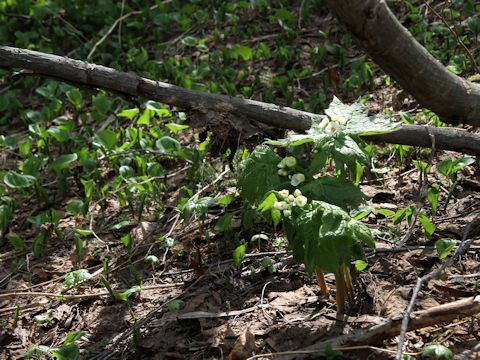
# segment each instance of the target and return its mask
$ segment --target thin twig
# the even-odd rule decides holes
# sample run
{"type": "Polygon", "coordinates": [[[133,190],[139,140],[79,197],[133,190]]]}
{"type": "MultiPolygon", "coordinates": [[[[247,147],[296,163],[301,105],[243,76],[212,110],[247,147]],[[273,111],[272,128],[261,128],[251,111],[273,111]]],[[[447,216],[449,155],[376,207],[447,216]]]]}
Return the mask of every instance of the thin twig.
{"type": "MultiPolygon", "coordinates": [[[[297,351],[289,351],[273,353],[260,354],[247,358],[247,360],[253,360],[257,359],[268,358],[281,357],[285,355],[297,355],[295,354],[301,355],[318,354],[318,350],[301,350],[297,351]]],[[[360,345],[358,346],[335,347],[330,350],[335,351],[343,351],[366,350],[372,350],[393,354],[395,353],[395,351],[383,348],[373,346],[365,345],[360,345]]],[[[416,356],[421,354],[421,352],[416,353],[404,353],[407,355],[416,356]]]]}
{"type": "Polygon", "coordinates": [[[396,360],[401,360],[403,357],[403,353],[405,345],[405,339],[411,315],[421,288],[425,285],[432,279],[438,278],[445,269],[453,264],[453,263],[457,258],[466,253],[474,238],[467,240],[467,239],[473,226],[478,224],[480,219],[478,214],[466,227],[460,244],[453,255],[449,258],[437,269],[422,277],[417,279],[417,283],[412,295],[410,302],[405,312],[403,319],[397,347],[396,360]]]}
{"type": "MultiPolygon", "coordinates": [[[[110,292],[106,291],[101,292],[86,294],[64,294],[60,293],[40,292],[10,292],[4,293],[0,292],[0,298],[6,298],[22,296],[24,297],[31,296],[41,296],[59,298],[63,298],[68,300],[77,299],[92,298],[110,295],[110,292]]],[[[182,281],[181,283],[161,284],[146,286],[141,287],[141,291],[151,290],[158,289],[176,287],[183,286],[184,284],[182,281]]],[[[122,292],[127,290],[117,290],[118,292],[122,292]]]]}
{"type": "Polygon", "coordinates": [[[305,0],[302,0],[299,10],[298,23],[297,25],[300,30],[301,28],[302,21],[303,16],[303,12],[305,4],[305,0]]]}
{"type": "MultiPolygon", "coordinates": [[[[86,60],[89,60],[98,47],[108,38],[116,27],[124,20],[133,15],[138,15],[143,13],[143,11],[132,11],[116,19],[109,29],[104,35],[101,39],[96,42],[87,56],[86,60]]],[[[149,8],[150,12],[151,11],[159,7],[157,6],[159,5],[154,5],[149,8]]]]}
{"type": "Polygon", "coordinates": [[[115,355],[114,350],[118,345],[130,337],[135,329],[139,329],[143,326],[150,322],[158,313],[160,313],[167,304],[172,301],[178,299],[190,289],[203,279],[203,276],[201,276],[196,280],[189,286],[180,294],[164,302],[159,306],[146,315],[143,319],[138,321],[132,326],[119,335],[110,347],[93,357],[91,360],[100,360],[98,359],[106,360],[110,358],[115,355]]]}

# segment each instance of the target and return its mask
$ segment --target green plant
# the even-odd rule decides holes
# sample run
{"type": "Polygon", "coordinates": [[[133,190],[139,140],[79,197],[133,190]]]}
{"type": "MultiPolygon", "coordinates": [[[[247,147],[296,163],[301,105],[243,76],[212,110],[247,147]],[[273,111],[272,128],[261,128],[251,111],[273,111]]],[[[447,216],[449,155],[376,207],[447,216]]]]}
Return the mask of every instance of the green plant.
{"type": "Polygon", "coordinates": [[[347,300],[350,304],[353,300],[353,287],[349,268],[351,261],[364,260],[363,245],[374,247],[373,237],[367,227],[352,218],[346,210],[357,207],[363,202],[363,193],[353,184],[352,179],[358,180],[362,164],[368,164],[366,156],[357,142],[360,134],[385,132],[393,130],[396,126],[386,117],[369,117],[367,111],[361,104],[345,105],[335,98],[323,117],[318,120],[305,135],[292,135],[282,140],[267,141],[266,145],[259,146],[243,162],[238,184],[242,198],[277,226],[283,221],[290,247],[296,260],[304,263],[309,274],[315,272],[322,292],[327,292],[323,271],[334,272],[337,284],[337,311],[344,314],[347,300]],[[271,146],[283,146],[289,155],[285,157],[279,156],[271,146]],[[325,176],[326,168],[332,169],[335,176],[325,176]]]}
{"type": "Polygon", "coordinates": [[[438,172],[448,178],[450,185],[450,189],[448,193],[447,198],[445,201],[444,210],[446,209],[456,187],[458,182],[457,176],[459,171],[467,166],[472,164],[475,162],[475,158],[469,156],[465,156],[457,159],[453,159],[445,160],[437,164],[436,168],[438,172]]]}
{"type": "Polygon", "coordinates": [[[80,352],[78,346],[74,343],[80,339],[86,334],[82,331],[76,332],[77,331],[69,333],[64,341],[62,346],[59,348],[50,347],[42,345],[38,345],[31,348],[26,352],[25,357],[28,358],[36,357],[38,355],[43,355],[48,354],[52,355],[55,359],[60,360],[76,360],[80,359],[80,352]]]}

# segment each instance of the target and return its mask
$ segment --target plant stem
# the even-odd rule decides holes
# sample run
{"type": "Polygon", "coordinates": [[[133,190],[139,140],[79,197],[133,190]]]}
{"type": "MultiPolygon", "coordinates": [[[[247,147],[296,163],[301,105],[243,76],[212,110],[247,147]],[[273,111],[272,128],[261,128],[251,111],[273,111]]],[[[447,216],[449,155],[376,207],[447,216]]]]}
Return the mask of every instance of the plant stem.
{"type": "Polygon", "coordinates": [[[338,272],[335,273],[336,285],[336,298],[337,310],[337,314],[344,314],[345,312],[345,295],[346,291],[345,286],[345,280],[342,268],[342,266],[340,266],[338,272]]]}
{"type": "Polygon", "coordinates": [[[344,277],[346,286],[346,293],[348,302],[351,306],[354,302],[353,289],[352,279],[350,271],[347,265],[343,265],[342,267],[341,265],[341,270],[344,274],[343,273],[344,277]]]}
{"type": "Polygon", "coordinates": [[[446,211],[448,204],[449,203],[455,189],[457,184],[457,181],[453,181],[450,189],[448,193],[447,197],[445,201],[444,209],[442,210],[446,211]]]}
{"type": "Polygon", "coordinates": [[[315,270],[317,281],[320,288],[322,294],[327,295],[328,293],[328,289],[325,280],[322,270],[318,267],[316,267],[315,270]]]}

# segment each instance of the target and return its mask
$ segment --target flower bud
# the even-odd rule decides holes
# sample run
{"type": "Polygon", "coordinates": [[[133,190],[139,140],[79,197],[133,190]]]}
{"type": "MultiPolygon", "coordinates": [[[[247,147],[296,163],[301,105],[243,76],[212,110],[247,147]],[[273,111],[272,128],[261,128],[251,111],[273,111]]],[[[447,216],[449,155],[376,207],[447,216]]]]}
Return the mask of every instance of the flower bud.
{"type": "Polygon", "coordinates": [[[274,207],[279,210],[285,210],[287,206],[286,202],[282,201],[278,202],[277,200],[274,204],[274,207]]]}
{"type": "Polygon", "coordinates": [[[301,191],[298,189],[296,189],[293,194],[295,197],[298,197],[302,195],[301,191]]]}
{"type": "Polygon", "coordinates": [[[289,218],[291,215],[291,210],[285,209],[284,211],[283,209],[283,214],[285,218],[289,218]]]}
{"type": "Polygon", "coordinates": [[[291,185],[293,186],[297,186],[301,183],[305,181],[305,175],[301,173],[297,173],[293,175],[291,179],[291,185]]]}
{"type": "Polygon", "coordinates": [[[291,194],[289,195],[288,195],[287,199],[289,203],[293,203],[295,200],[295,196],[291,194]]]}
{"type": "Polygon", "coordinates": [[[283,161],[286,166],[291,168],[295,166],[297,162],[296,158],[291,156],[284,158],[284,160],[283,161]]]}
{"type": "Polygon", "coordinates": [[[280,169],[277,171],[278,175],[283,176],[287,176],[288,174],[285,170],[281,169],[280,169]]]}

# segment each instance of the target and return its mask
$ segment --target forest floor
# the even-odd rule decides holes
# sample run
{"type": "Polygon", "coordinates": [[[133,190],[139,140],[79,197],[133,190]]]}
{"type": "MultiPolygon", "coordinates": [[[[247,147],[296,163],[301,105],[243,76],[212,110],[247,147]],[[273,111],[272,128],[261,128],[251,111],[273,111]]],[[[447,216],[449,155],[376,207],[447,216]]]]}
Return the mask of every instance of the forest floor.
{"type": "MultiPolygon", "coordinates": [[[[14,250],[7,242],[0,246],[0,359],[21,359],[29,348],[38,345],[61,349],[70,331],[83,331],[83,336],[75,342],[84,359],[248,359],[255,355],[277,353],[276,359],[293,359],[304,355],[294,352],[344,334],[359,334],[359,329],[369,329],[385,320],[402,316],[409,303],[418,278],[442,265],[434,245],[438,239],[451,239],[460,242],[468,224],[474,221],[480,209],[480,172],[471,165],[460,171],[457,186],[448,204],[444,207],[450,185],[447,179],[433,171],[427,177],[428,183],[440,185],[439,211],[431,219],[436,228],[433,236],[426,236],[421,224],[404,221],[394,225],[387,213],[413,206],[429,208],[426,202],[419,205],[422,182],[412,160],[422,160],[435,164],[442,160],[457,158],[462,154],[440,151],[433,154],[417,149],[409,149],[404,159],[398,161],[394,146],[379,147],[375,167],[386,171],[377,173],[367,170],[359,186],[367,198],[366,204],[374,211],[361,220],[375,231],[376,250],[367,252],[368,268],[354,272],[355,300],[345,316],[337,317],[334,297],[335,283],[333,274],[325,274],[330,296],[322,296],[314,276],[307,275],[303,266],[293,262],[283,231],[264,224],[255,229],[246,231],[241,228],[242,202],[237,198],[227,208],[233,215],[231,235],[219,232],[215,225],[223,212],[220,206],[211,206],[203,222],[185,220],[178,211],[177,203],[188,180],[189,167],[183,161],[161,160],[168,171],[161,217],[154,207],[146,208],[140,221],[111,194],[90,204],[89,216],[64,216],[57,226],[65,234],[62,242],[54,237],[44,244],[44,257],[37,258],[29,251],[14,250]],[[85,243],[84,256],[79,257],[73,241],[76,235],[74,228],[93,229],[95,236],[85,243]],[[141,292],[132,291],[124,302],[113,298],[102,282],[101,275],[119,292],[130,289],[132,284],[141,284],[141,292]],[[92,276],[89,280],[72,286],[67,285],[65,276],[78,269],[87,269],[92,276]],[[237,239],[247,239],[248,249],[240,269],[235,264],[232,254],[238,244],[237,239]],[[124,234],[130,234],[133,245],[129,251],[121,239],[124,234]],[[154,254],[159,260],[159,264],[147,264],[144,258],[154,254]],[[254,234],[265,234],[269,240],[249,241],[254,234]],[[114,227],[120,217],[129,221],[125,227],[114,227]]],[[[480,235],[477,226],[466,236],[473,241],[468,252],[444,271],[439,279],[432,280],[420,293],[414,310],[419,311],[477,296],[480,283],[480,235]]],[[[480,342],[480,319],[476,316],[465,316],[446,323],[441,322],[408,332],[405,343],[406,353],[419,358],[426,345],[440,344],[450,348],[458,359],[480,342]]],[[[394,84],[387,85],[381,70],[375,68],[375,89],[369,91],[368,106],[374,113],[389,109],[395,113],[422,113],[417,103],[394,84]]],[[[389,359],[394,357],[398,342],[397,335],[385,339],[374,337],[343,349],[332,349],[309,355],[340,359],[389,359]]],[[[217,172],[195,189],[197,196],[218,196],[238,193],[234,182],[238,172],[218,156],[205,158],[217,172]]],[[[33,239],[39,230],[25,219],[49,209],[23,193],[19,198],[11,231],[25,239],[33,239]]],[[[330,15],[324,13],[317,17],[311,17],[306,30],[297,34],[295,45],[311,49],[317,40],[308,29],[320,29],[338,38],[343,31],[330,15]]],[[[334,59],[326,59],[332,62],[319,70],[329,74],[332,83],[326,95],[329,100],[335,94],[345,102],[353,100],[357,95],[344,93],[336,88],[342,74],[334,59]]],[[[292,89],[292,97],[297,98],[318,89],[319,85],[301,81],[292,89]]],[[[272,61],[255,64],[251,74],[263,75],[274,71],[277,64],[272,61]]],[[[203,141],[203,130],[191,129],[183,134],[182,144],[203,141]]],[[[63,208],[83,190],[73,182],[68,196],[55,203],[56,208],[63,208]]],[[[279,29],[266,27],[260,37],[274,48],[279,29]]],[[[14,168],[14,162],[7,153],[1,153],[4,170],[14,168]]],[[[106,182],[112,178],[111,168],[99,166],[106,182]]],[[[363,54],[352,46],[346,58],[354,59],[363,54]]],[[[2,135],[17,133],[18,129],[3,125],[2,135]]],[[[300,13],[298,4],[290,9],[295,14],[300,13]]],[[[195,28],[189,35],[209,30],[195,28]]],[[[249,22],[256,23],[255,14],[250,14],[249,22]]],[[[58,359],[68,359],[68,348],[64,354],[58,359]]],[[[407,16],[396,13],[405,22],[407,16]]],[[[202,54],[190,53],[193,58],[202,54]]]]}

